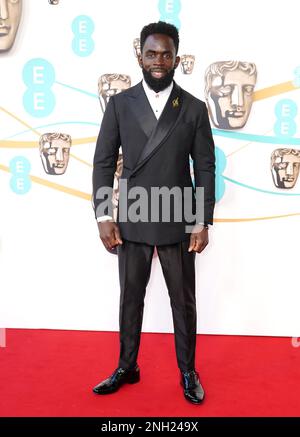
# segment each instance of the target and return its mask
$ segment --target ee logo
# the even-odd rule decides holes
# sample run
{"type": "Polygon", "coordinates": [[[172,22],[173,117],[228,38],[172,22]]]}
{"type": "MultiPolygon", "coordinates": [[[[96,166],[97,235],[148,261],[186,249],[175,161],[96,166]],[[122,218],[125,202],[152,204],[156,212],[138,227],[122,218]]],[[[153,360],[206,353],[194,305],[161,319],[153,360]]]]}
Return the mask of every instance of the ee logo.
{"type": "Polygon", "coordinates": [[[31,180],[29,175],[31,166],[29,160],[25,157],[21,156],[17,156],[11,160],[9,166],[12,176],[10,182],[10,186],[13,192],[20,195],[26,194],[30,190],[31,186],[31,180]]]}
{"type": "MultiPolygon", "coordinates": [[[[224,196],[226,187],[224,178],[223,173],[225,171],[227,164],[227,160],[226,156],[223,151],[223,150],[218,147],[215,147],[216,167],[215,173],[216,179],[215,194],[216,202],[219,202],[222,198],[224,196]]],[[[190,168],[192,183],[195,189],[195,181],[193,171],[193,161],[191,157],[190,160],[190,168]]]]}
{"type": "Polygon", "coordinates": [[[277,119],[274,128],[274,132],[277,136],[286,137],[293,137],[297,130],[297,125],[295,121],[296,116],[298,111],[297,105],[294,100],[288,99],[283,99],[278,101],[275,107],[275,114],[277,119]]]}
{"type": "Polygon", "coordinates": [[[95,45],[92,36],[95,26],[93,20],[88,16],[82,15],[75,18],[72,23],[72,29],[74,36],[72,43],[72,47],[73,51],[77,56],[84,57],[91,55],[94,50],[95,45]]]}
{"type": "Polygon", "coordinates": [[[158,4],[158,8],[160,13],[160,20],[172,24],[179,29],[181,24],[178,15],[180,13],[181,9],[181,0],[159,0],[158,4]]]}
{"type": "Polygon", "coordinates": [[[294,71],[294,78],[293,85],[298,88],[299,86],[300,88],[300,66],[297,66],[295,70],[294,71]]]}
{"type": "Polygon", "coordinates": [[[53,112],[55,105],[55,96],[51,89],[55,79],[55,70],[51,63],[44,59],[40,58],[35,58],[26,63],[23,69],[23,80],[27,88],[23,96],[23,104],[26,111],[34,117],[46,117],[53,112]]]}

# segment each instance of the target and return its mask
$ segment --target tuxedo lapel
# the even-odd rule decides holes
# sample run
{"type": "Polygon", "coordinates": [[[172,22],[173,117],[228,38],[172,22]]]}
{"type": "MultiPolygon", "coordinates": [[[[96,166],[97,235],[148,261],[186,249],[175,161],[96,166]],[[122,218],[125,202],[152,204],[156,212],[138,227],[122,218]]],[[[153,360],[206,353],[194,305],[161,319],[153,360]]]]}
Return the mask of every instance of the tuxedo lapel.
{"type": "Polygon", "coordinates": [[[182,106],[183,106],[181,89],[175,82],[173,88],[173,89],[162,113],[155,128],[143,149],[137,163],[135,167],[132,171],[132,174],[138,170],[159,147],[167,136],[169,135],[176,125],[179,119],[179,116],[182,112],[182,106]]]}
{"type": "Polygon", "coordinates": [[[158,122],[152,109],[150,105],[147,97],[145,93],[141,82],[132,88],[132,92],[126,96],[129,101],[130,107],[136,118],[140,126],[147,137],[149,139],[152,133],[155,129],[158,122]]]}

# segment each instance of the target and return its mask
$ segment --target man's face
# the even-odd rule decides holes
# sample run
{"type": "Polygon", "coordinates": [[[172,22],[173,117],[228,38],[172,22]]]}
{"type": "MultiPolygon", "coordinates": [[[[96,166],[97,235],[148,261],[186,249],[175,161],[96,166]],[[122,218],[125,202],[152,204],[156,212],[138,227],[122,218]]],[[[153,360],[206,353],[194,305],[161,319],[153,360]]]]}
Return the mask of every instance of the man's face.
{"type": "Polygon", "coordinates": [[[181,65],[182,73],[185,74],[191,74],[193,70],[194,66],[195,58],[193,55],[182,55],[181,58],[181,65]]]}
{"type": "Polygon", "coordinates": [[[65,173],[68,164],[71,144],[69,141],[61,139],[55,139],[48,142],[44,142],[40,150],[41,157],[44,169],[45,169],[46,173],[54,175],[61,175],[65,173]]]}
{"type": "Polygon", "coordinates": [[[238,129],[244,127],[248,119],[253,101],[253,94],[256,81],[256,75],[251,75],[239,69],[232,71],[225,71],[223,76],[214,76],[212,79],[211,89],[209,91],[209,95],[208,104],[212,120],[216,127],[223,129],[238,129]]]}
{"type": "Polygon", "coordinates": [[[0,51],[8,51],[12,46],[15,40],[16,35],[20,20],[21,16],[22,8],[22,0],[0,0],[0,51]]]}
{"type": "Polygon", "coordinates": [[[289,153],[283,155],[275,158],[275,161],[272,166],[272,174],[274,183],[277,188],[289,189],[294,187],[298,178],[300,165],[300,150],[299,153],[296,155],[289,153]]]}
{"type": "Polygon", "coordinates": [[[154,34],[147,37],[143,47],[142,54],[138,58],[140,67],[144,69],[151,74],[152,78],[157,79],[162,79],[169,73],[178,66],[180,61],[180,57],[176,55],[176,51],[174,43],[171,37],[163,34],[154,34]]]}

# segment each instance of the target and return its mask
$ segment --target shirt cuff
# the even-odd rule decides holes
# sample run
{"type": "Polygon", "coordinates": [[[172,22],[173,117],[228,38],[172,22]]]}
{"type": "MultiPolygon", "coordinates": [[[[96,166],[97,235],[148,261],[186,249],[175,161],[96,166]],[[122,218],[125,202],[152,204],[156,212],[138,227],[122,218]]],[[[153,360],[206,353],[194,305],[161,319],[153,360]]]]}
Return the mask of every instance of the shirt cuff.
{"type": "Polygon", "coordinates": [[[208,223],[206,223],[201,222],[196,224],[200,225],[205,226],[208,230],[210,226],[208,223]]]}
{"type": "Polygon", "coordinates": [[[103,216],[97,217],[97,222],[101,222],[109,220],[113,220],[111,216],[107,215],[103,216]]]}

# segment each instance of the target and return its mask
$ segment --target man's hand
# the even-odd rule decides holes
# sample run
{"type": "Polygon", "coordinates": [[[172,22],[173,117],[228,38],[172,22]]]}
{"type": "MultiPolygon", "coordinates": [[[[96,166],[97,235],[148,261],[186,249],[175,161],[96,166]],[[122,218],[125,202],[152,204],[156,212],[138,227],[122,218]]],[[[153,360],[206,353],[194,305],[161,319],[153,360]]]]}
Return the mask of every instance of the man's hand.
{"type": "Polygon", "coordinates": [[[112,249],[120,244],[123,244],[120,233],[118,225],[114,222],[110,220],[107,220],[102,222],[98,222],[98,227],[101,240],[107,250],[112,250],[112,249]]]}
{"type": "Polygon", "coordinates": [[[205,248],[208,244],[209,240],[208,235],[208,229],[206,228],[202,225],[195,225],[193,229],[190,237],[189,252],[194,251],[198,253],[201,253],[205,248]]]}

